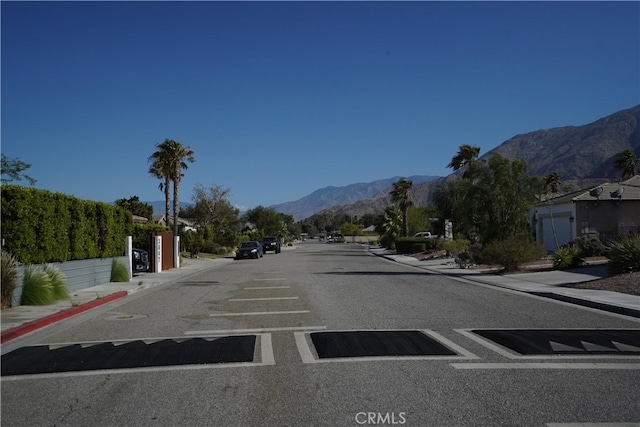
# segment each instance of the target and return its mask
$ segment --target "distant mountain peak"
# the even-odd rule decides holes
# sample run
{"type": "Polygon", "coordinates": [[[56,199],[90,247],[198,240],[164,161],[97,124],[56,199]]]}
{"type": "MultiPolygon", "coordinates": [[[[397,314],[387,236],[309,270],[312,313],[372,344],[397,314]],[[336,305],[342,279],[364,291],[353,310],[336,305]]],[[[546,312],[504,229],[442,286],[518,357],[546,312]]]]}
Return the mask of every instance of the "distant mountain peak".
{"type": "MultiPolygon", "coordinates": [[[[391,187],[400,177],[396,176],[391,178],[377,180],[372,182],[362,182],[338,187],[334,186],[329,186],[316,190],[310,194],[294,201],[269,206],[275,210],[293,216],[296,221],[310,217],[316,213],[334,207],[353,203],[376,196],[383,192],[388,191],[391,187]]],[[[413,181],[414,185],[430,181],[438,177],[432,176],[427,176],[415,175],[406,178],[413,181]]]]}

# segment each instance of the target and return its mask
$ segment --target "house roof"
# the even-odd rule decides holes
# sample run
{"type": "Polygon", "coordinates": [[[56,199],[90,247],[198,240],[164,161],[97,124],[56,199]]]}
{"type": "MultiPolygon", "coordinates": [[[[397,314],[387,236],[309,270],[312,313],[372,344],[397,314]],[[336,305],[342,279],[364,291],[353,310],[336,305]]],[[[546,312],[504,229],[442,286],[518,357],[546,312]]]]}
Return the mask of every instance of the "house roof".
{"type": "MultiPolygon", "coordinates": [[[[178,216],[177,221],[179,225],[189,226],[193,227],[195,225],[190,221],[179,217],[178,216]]],[[[153,215],[154,224],[155,223],[165,222],[165,215],[159,214],[161,215],[153,215]]],[[[169,214],[169,224],[173,224],[173,216],[169,214]]]]}
{"type": "Polygon", "coordinates": [[[581,190],[550,199],[546,203],[560,204],[564,203],[585,201],[608,200],[640,200],[640,175],[631,178],[625,181],[612,183],[604,183],[597,186],[581,190]]]}
{"type": "Polygon", "coordinates": [[[146,223],[148,222],[148,218],[141,216],[136,215],[132,215],[133,221],[135,223],[146,223]]]}

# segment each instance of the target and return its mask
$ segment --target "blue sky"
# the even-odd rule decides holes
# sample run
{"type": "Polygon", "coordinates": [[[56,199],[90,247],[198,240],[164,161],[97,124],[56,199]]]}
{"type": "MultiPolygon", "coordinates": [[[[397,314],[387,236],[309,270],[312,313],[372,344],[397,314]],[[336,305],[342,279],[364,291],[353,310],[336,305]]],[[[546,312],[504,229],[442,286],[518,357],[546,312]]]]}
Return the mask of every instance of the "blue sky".
{"type": "Polygon", "coordinates": [[[582,125],[640,103],[640,2],[104,2],[1,2],[1,150],[6,155],[32,164],[27,173],[37,180],[36,187],[106,202],[137,195],[142,200],[163,200],[157,180],[148,175],[148,158],[158,143],[169,137],[193,148],[196,160],[185,173],[181,186],[181,201],[189,201],[195,184],[231,188],[231,202],[245,209],[296,200],[326,186],[341,186],[397,176],[450,174],[447,164],[461,144],[479,145],[484,153],[515,135],[564,125],[582,125]]]}

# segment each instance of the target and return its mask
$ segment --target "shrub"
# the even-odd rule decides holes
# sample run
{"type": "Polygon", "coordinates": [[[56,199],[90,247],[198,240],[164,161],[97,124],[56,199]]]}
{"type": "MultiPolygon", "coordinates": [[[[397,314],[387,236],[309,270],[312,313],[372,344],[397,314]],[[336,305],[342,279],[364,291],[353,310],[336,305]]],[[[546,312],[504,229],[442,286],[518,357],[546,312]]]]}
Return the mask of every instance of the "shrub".
{"type": "Polygon", "coordinates": [[[53,290],[54,297],[58,300],[66,299],[70,298],[68,291],[67,285],[67,281],[65,275],[61,272],[59,268],[52,264],[46,264],[43,270],[49,277],[53,290]]]}
{"type": "Polygon", "coordinates": [[[595,236],[581,236],[561,246],[561,248],[570,247],[575,247],[579,248],[583,257],[599,256],[604,254],[606,251],[605,245],[601,242],[599,238],[595,236]]]}
{"type": "Polygon", "coordinates": [[[397,253],[400,254],[415,253],[428,251],[439,250],[443,248],[444,242],[442,238],[423,238],[403,237],[395,240],[395,245],[397,253]]]}
{"type": "Polygon", "coordinates": [[[518,269],[520,265],[527,262],[534,261],[546,253],[546,251],[542,245],[535,242],[530,234],[516,234],[501,240],[494,241],[486,245],[481,254],[482,261],[489,264],[496,264],[504,267],[505,271],[513,271],[518,269]]]}
{"type": "Polygon", "coordinates": [[[126,265],[122,262],[114,258],[112,265],[111,275],[110,282],[129,282],[130,279],[128,270],[126,265]]]}
{"type": "Polygon", "coordinates": [[[444,241],[443,248],[447,251],[449,255],[455,257],[462,253],[466,251],[470,245],[470,241],[465,239],[456,239],[452,240],[448,240],[444,241]]]}
{"type": "Polygon", "coordinates": [[[583,254],[581,249],[577,246],[570,246],[564,246],[560,248],[555,252],[553,264],[555,268],[560,269],[567,269],[576,267],[580,265],[583,261],[583,254]]]}
{"type": "Polygon", "coordinates": [[[11,303],[15,289],[17,285],[18,273],[18,261],[9,253],[1,249],[1,263],[0,267],[1,281],[1,304],[2,308],[9,307],[11,303]]]}
{"type": "Polygon", "coordinates": [[[640,271],[640,236],[631,236],[623,238],[619,238],[611,242],[609,246],[610,269],[615,273],[637,272],[640,271]]]}
{"type": "Polygon", "coordinates": [[[44,270],[36,268],[35,266],[27,266],[24,272],[23,285],[21,301],[21,305],[47,305],[55,303],[56,299],[50,277],[44,270]]]}

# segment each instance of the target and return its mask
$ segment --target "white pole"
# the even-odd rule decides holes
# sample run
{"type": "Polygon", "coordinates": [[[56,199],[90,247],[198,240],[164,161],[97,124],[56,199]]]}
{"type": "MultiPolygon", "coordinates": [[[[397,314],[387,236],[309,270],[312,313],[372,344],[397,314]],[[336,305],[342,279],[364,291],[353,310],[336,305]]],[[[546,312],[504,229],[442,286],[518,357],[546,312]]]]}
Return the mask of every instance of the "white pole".
{"type": "Polygon", "coordinates": [[[181,267],[180,266],[180,236],[174,236],[174,266],[177,268],[181,267]]]}
{"type": "Polygon", "coordinates": [[[155,267],[154,271],[157,272],[162,272],[162,236],[155,236],[154,239],[155,243],[155,247],[154,256],[155,267]]]}
{"type": "Polygon", "coordinates": [[[132,241],[132,236],[127,236],[126,239],[126,255],[128,259],[129,275],[131,280],[132,277],[133,279],[133,255],[132,248],[133,250],[132,241]]]}

